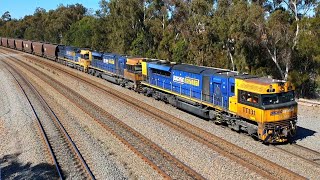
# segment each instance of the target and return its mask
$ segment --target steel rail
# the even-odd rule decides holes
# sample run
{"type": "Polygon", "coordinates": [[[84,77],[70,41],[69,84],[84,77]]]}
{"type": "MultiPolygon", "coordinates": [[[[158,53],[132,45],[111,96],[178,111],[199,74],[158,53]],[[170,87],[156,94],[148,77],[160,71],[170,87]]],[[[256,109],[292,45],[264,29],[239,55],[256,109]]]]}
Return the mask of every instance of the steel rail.
{"type": "Polygon", "coordinates": [[[279,150],[292,155],[299,158],[308,163],[315,166],[320,168],[320,153],[316,151],[306,147],[296,144],[288,144],[286,145],[274,145],[273,147],[279,150]]]}
{"type": "Polygon", "coordinates": [[[102,91],[124,103],[136,109],[141,112],[149,115],[153,117],[159,121],[171,127],[197,141],[205,145],[211,149],[232,160],[246,167],[267,178],[272,179],[279,179],[280,176],[283,179],[305,179],[305,178],[285,168],[259,156],[251,152],[231,143],[204,130],[189,123],[163,111],[158,109],[143,102],[135,98],[130,97],[120,92],[113,92],[111,88],[104,85],[98,82],[93,81],[89,81],[81,74],[75,73],[64,69],[55,64],[50,63],[31,56],[32,55],[23,55],[27,58],[32,59],[45,65],[58,70],[62,72],[78,79],[85,83],[102,91]]]}
{"type": "Polygon", "coordinates": [[[91,107],[102,115],[106,116],[109,119],[113,121],[117,124],[123,128],[125,128],[127,132],[131,132],[134,136],[140,139],[140,141],[144,142],[143,144],[148,146],[149,148],[154,149],[157,153],[155,154],[160,154],[168,162],[172,162],[176,169],[180,169],[188,176],[194,179],[204,179],[202,176],[183,163],[166,151],[145,137],[144,136],[127,125],[120,120],[93,103],[92,102],[66,86],[33,67],[25,63],[20,61],[14,57],[16,63],[23,67],[38,77],[41,76],[45,76],[52,83],[48,84],[60,93],[60,94],[64,96],[82,110],[90,116],[101,125],[105,129],[110,132],[114,135],[130,149],[150,165],[154,169],[166,179],[171,179],[172,173],[176,173],[168,171],[169,173],[163,171],[166,167],[166,163],[161,162],[157,164],[153,163],[154,159],[147,158],[144,154],[140,152],[142,148],[137,151],[137,147],[132,146],[126,139],[119,135],[116,131],[109,127],[97,117],[95,116],[89,110],[85,109],[91,106],[91,107]],[[66,89],[65,93],[66,92],[72,93],[77,97],[73,99],[81,99],[83,103],[79,103],[67,96],[63,93],[56,87],[54,85],[60,86],[66,89]]]}
{"type": "Polygon", "coordinates": [[[58,175],[60,179],[63,179],[62,172],[60,168],[55,155],[51,146],[49,142],[49,140],[41,122],[36,111],[27,94],[22,86],[13,73],[6,67],[5,67],[15,80],[17,84],[20,88],[22,92],[25,96],[31,108],[33,113],[36,118],[38,127],[40,130],[42,139],[45,143],[50,154],[51,160],[53,161],[53,165],[54,163],[58,175]]]}
{"type": "MultiPolygon", "coordinates": [[[[53,111],[41,95],[30,82],[26,79],[18,72],[9,64],[3,61],[3,62],[11,68],[15,73],[19,75],[24,82],[25,82],[38,98],[43,105],[47,110],[48,111],[50,116],[54,121],[53,121],[58,127],[67,141],[70,146],[73,153],[77,158],[77,160],[78,160],[85,171],[89,178],[94,180],[95,178],[87,163],[85,161],[81,154],[76,145],[71,138],[62,124],[53,111]]],[[[40,123],[40,120],[37,116],[37,118],[39,121],[40,123]]],[[[61,171],[58,173],[61,174],[61,171]]],[[[30,103],[29,99],[28,100],[30,103]]]]}

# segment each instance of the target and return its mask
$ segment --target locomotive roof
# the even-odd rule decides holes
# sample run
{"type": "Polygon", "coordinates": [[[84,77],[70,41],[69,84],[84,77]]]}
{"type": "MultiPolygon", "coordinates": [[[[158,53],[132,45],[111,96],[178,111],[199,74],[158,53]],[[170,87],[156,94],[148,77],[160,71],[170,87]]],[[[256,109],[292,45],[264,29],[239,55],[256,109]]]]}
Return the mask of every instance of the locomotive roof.
{"type": "Polygon", "coordinates": [[[257,78],[252,78],[245,81],[249,82],[253,82],[254,83],[266,85],[274,83],[283,83],[286,81],[278,80],[274,79],[265,77],[255,77],[257,78]]]}
{"type": "MultiPolygon", "coordinates": [[[[240,79],[258,79],[258,76],[251,75],[243,73],[238,72],[236,71],[232,71],[227,69],[223,69],[210,67],[197,66],[188,64],[176,64],[178,65],[174,65],[172,69],[179,70],[192,73],[198,74],[209,75],[213,74],[218,75],[229,77],[234,77],[240,79]]],[[[266,81],[265,79],[264,81],[266,81]]]]}
{"type": "Polygon", "coordinates": [[[120,55],[113,53],[104,52],[103,55],[103,56],[110,57],[120,56],[120,55]]]}
{"type": "Polygon", "coordinates": [[[236,72],[227,69],[223,69],[210,67],[198,66],[186,64],[178,64],[173,66],[173,69],[177,70],[186,71],[184,72],[189,72],[197,74],[205,74],[203,75],[218,74],[228,76],[235,76],[239,74],[240,73],[236,72]]]}
{"type": "Polygon", "coordinates": [[[157,61],[153,62],[148,63],[148,67],[155,69],[158,69],[164,71],[170,71],[172,66],[171,64],[161,63],[157,61]]]}
{"type": "Polygon", "coordinates": [[[102,56],[104,54],[97,51],[92,51],[92,55],[95,56],[102,56]]]}
{"type": "Polygon", "coordinates": [[[176,64],[178,65],[174,65],[173,68],[175,70],[179,70],[183,71],[197,74],[201,74],[204,71],[210,68],[201,67],[187,64],[176,64]]]}
{"type": "Polygon", "coordinates": [[[242,76],[244,74],[236,71],[228,71],[222,70],[219,72],[217,72],[217,74],[230,77],[242,76]]]}
{"type": "Polygon", "coordinates": [[[257,78],[258,76],[246,74],[239,74],[241,75],[237,75],[236,78],[241,79],[248,79],[257,78]]]}

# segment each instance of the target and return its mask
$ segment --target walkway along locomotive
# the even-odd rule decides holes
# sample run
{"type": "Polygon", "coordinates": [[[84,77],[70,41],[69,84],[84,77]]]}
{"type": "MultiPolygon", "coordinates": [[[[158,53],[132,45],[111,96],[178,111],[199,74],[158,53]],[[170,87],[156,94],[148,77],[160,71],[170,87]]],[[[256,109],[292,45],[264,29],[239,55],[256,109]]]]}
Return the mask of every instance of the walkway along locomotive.
{"type": "Polygon", "coordinates": [[[138,58],[110,53],[103,53],[81,48],[24,40],[1,38],[1,45],[7,47],[41,56],[109,81],[162,101],[169,103],[173,106],[201,117],[205,119],[211,120],[218,124],[224,124],[236,131],[244,131],[266,143],[271,143],[286,142],[295,135],[297,128],[297,104],[294,98],[294,87],[290,82],[282,81],[264,77],[259,77],[224,69],[198,66],[186,64],[177,64],[173,62],[144,58],[138,58]]]}

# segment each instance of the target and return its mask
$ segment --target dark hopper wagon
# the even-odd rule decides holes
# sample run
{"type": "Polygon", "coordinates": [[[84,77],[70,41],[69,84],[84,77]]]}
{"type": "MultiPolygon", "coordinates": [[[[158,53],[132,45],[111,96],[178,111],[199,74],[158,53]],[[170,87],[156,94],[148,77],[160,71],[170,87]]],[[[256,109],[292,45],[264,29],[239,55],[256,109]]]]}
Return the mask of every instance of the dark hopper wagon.
{"type": "Polygon", "coordinates": [[[40,56],[43,56],[43,44],[45,43],[39,42],[33,42],[32,44],[33,50],[33,54],[40,56]]]}
{"type": "Polygon", "coordinates": [[[2,38],[1,41],[2,46],[7,47],[8,47],[8,39],[6,38],[2,38]]]}
{"type": "Polygon", "coordinates": [[[8,39],[8,44],[9,48],[14,49],[15,49],[15,39],[8,39]]]}
{"type": "Polygon", "coordinates": [[[24,47],[23,42],[23,40],[17,39],[15,41],[15,46],[17,50],[23,51],[24,47]]]}

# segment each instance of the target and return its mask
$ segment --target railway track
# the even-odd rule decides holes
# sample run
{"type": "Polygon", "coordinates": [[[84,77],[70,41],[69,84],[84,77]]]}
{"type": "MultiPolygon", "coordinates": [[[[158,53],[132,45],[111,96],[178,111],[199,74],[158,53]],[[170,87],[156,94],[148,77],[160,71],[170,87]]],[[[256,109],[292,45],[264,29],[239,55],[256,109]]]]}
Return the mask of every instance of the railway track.
{"type": "Polygon", "coordinates": [[[320,107],[320,102],[319,101],[315,101],[301,98],[299,100],[298,98],[298,103],[302,105],[309,106],[320,107]]]}
{"type": "Polygon", "coordinates": [[[47,152],[48,152],[53,164],[55,165],[57,173],[60,179],[64,179],[68,176],[69,172],[68,172],[70,164],[61,163],[63,162],[60,160],[66,158],[66,156],[71,155],[70,159],[74,160],[73,161],[74,167],[73,172],[75,169],[78,173],[78,177],[81,177],[85,179],[95,179],[95,178],[86,162],[85,161],[76,146],[55,114],[40,94],[34,87],[20,72],[16,71],[14,67],[6,62],[2,61],[7,67],[6,68],[14,78],[17,84],[20,88],[22,92],[25,96],[34,113],[37,124],[41,133],[41,138],[44,142],[47,148],[47,152]],[[39,103],[46,110],[46,114],[50,117],[52,124],[43,121],[40,117],[42,116],[35,106],[39,103]],[[68,154],[59,152],[62,144],[68,147],[65,147],[72,153],[68,154]],[[58,132],[59,136],[57,136],[51,132],[53,129],[58,132]],[[35,103],[31,96],[33,96],[37,99],[38,103],[35,103]],[[56,143],[56,141],[60,141],[61,143],[56,143]],[[61,142],[62,138],[64,142],[61,142]]]}
{"type": "Polygon", "coordinates": [[[127,105],[134,108],[138,111],[148,115],[154,118],[160,122],[168,126],[205,145],[211,149],[232,160],[248,168],[264,177],[271,179],[305,179],[305,178],[291,171],[272,162],[246,150],[227,141],[221,138],[209,133],[204,130],[182,120],[176,117],[158,109],[151,106],[141,101],[131,97],[127,96],[120,92],[115,92],[110,88],[98,82],[93,81],[89,81],[84,75],[70,71],[67,71],[57,65],[52,64],[29,55],[22,55],[25,57],[41,63],[48,67],[52,68],[69,75],[80,80],[85,83],[106,93],[112,97],[117,99],[127,105]]]}
{"type": "Polygon", "coordinates": [[[285,145],[281,145],[273,146],[277,149],[279,149],[284,152],[295,156],[302,159],[304,161],[320,168],[320,153],[316,151],[300,145],[296,144],[289,144],[285,145]]]}
{"type": "Polygon", "coordinates": [[[146,162],[161,175],[166,179],[204,179],[203,177],[193,170],[181,162],[170,154],[135,130],[130,127],[121,121],[92,102],[66,86],[41,72],[38,70],[20,61],[13,59],[13,61],[29,71],[46,82],[49,82],[49,85],[56,90],[83,111],[91,117],[98,123],[106,130],[110,132],[123,143],[146,162]]]}

